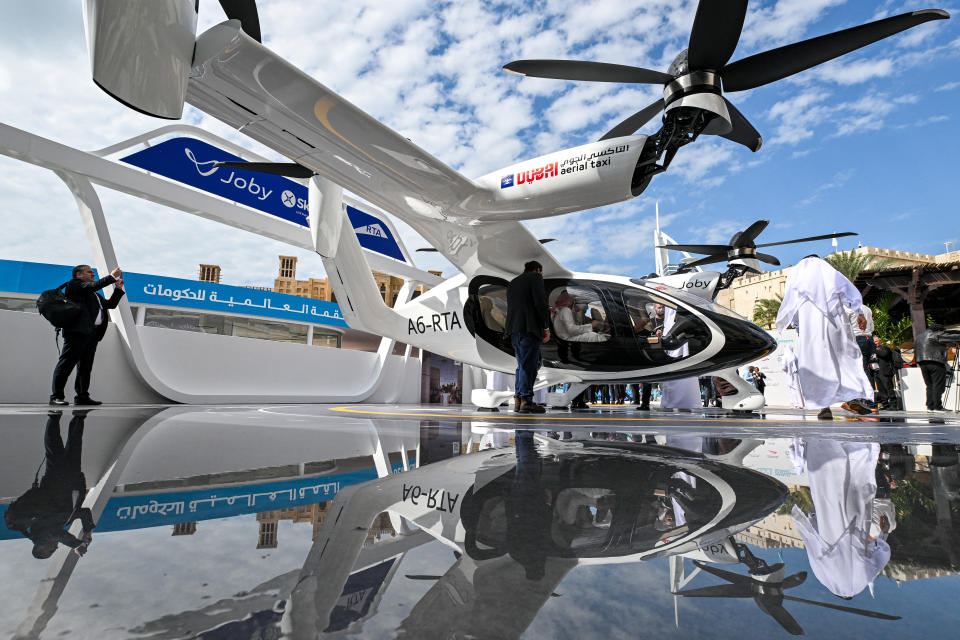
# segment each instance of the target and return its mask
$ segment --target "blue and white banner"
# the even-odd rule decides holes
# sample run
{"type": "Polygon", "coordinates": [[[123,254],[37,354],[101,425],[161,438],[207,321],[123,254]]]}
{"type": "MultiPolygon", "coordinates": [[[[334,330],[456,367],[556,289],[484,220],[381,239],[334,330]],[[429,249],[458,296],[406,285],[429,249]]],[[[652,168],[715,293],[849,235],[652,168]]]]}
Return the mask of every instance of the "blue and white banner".
{"type": "Polygon", "coordinates": [[[131,303],[180,307],[236,314],[243,314],[273,318],[346,327],[346,323],[337,304],[325,301],[269,291],[206,282],[133,273],[124,273],[125,287],[131,303]]]}
{"type": "MultiPolygon", "coordinates": [[[[124,162],[305,227],[309,227],[308,188],[285,177],[250,171],[214,166],[219,162],[244,162],[244,159],[203,141],[186,137],[176,137],[122,158],[124,162]]],[[[403,262],[408,262],[390,226],[385,220],[347,205],[347,214],[363,248],[403,262]]]]}
{"type": "Polygon", "coordinates": [[[178,136],[125,157],[121,161],[233,201],[305,227],[309,226],[308,219],[308,188],[286,177],[257,172],[214,166],[219,162],[244,162],[244,159],[200,140],[178,136]]]}
{"type": "MultiPolygon", "coordinates": [[[[96,532],[128,530],[223,518],[245,514],[284,509],[332,500],[343,487],[374,480],[378,477],[374,467],[350,472],[324,476],[185,491],[110,497],[97,523],[96,532]]],[[[18,532],[8,530],[3,523],[3,513],[10,506],[4,503],[0,508],[0,540],[21,538],[18,532]]],[[[401,463],[393,463],[391,473],[400,473],[403,468],[401,463]]]]}
{"type": "MultiPolygon", "coordinates": [[[[128,272],[124,272],[125,288],[130,303],[213,311],[228,314],[241,314],[319,324],[347,327],[338,304],[286,294],[207,282],[128,272]]],[[[0,260],[0,291],[36,295],[70,280],[72,268],[68,266],[0,260]]]]}

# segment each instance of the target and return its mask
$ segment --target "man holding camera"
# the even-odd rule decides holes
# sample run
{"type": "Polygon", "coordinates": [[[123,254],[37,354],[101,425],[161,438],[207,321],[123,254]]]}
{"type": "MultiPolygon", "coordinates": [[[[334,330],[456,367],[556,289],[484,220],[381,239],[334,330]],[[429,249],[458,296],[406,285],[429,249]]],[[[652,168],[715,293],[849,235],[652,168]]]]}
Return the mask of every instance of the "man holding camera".
{"type": "Polygon", "coordinates": [[[90,398],[89,391],[92,369],[97,347],[105,334],[109,318],[108,310],[116,307],[124,294],[122,271],[117,267],[106,277],[96,280],[91,265],[77,265],[72,272],[72,279],[65,288],[65,296],[80,306],[82,310],[71,324],[63,330],[64,344],[53,374],[52,389],[49,404],[53,406],[64,406],[69,404],[64,397],[64,389],[69,376],[76,367],[75,388],[75,404],[82,406],[95,406],[103,403],[90,398]],[[104,299],[99,291],[112,283],[115,289],[109,299],[104,299]]]}

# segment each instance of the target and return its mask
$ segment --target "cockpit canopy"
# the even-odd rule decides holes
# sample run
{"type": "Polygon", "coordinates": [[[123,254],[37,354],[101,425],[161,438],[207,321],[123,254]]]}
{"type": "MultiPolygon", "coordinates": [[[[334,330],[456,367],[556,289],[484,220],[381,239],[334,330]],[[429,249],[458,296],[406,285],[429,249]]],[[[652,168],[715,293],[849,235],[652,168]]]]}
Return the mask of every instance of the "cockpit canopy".
{"type": "MultiPolygon", "coordinates": [[[[545,283],[551,315],[551,340],[542,347],[543,365],[557,369],[619,371],[659,367],[696,355],[710,344],[712,335],[706,323],[689,310],[667,296],[623,284],[569,279],[547,279],[545,283]]],[[[507,312],[506,280],[490,277],[478,277],[471,283],[468,307],[465,313],[468,327],[476,336],[512,355],[509,337],[504,335],[507,312]]]]}

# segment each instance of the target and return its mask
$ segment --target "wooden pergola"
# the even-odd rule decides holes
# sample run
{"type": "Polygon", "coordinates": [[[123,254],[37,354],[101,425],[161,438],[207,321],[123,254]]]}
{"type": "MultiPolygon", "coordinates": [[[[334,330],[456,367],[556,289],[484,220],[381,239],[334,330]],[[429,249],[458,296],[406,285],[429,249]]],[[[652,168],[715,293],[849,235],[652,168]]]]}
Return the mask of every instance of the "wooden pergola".
{"type": "Polygon", "coordinates": [[[898,295],[909,307],[909,311],[912,322],[914,339],[926,328],[926,314],[932,313],[945,324],[949,324],[955,319],[960,319],[960,262],[893,267],[875,271],[862,271],[854,282],[865,298],[878,291],[889,291],[898,295]]]}

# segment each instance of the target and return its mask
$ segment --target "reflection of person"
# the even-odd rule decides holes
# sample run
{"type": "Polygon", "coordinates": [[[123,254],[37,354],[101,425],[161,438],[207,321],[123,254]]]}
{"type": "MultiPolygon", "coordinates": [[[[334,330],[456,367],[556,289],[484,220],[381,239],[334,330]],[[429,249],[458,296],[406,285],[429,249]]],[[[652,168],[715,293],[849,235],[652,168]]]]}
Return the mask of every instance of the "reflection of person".
{"type": "Polygon", "coordinates": [[[551,310],[553,325],[558,338],[574,342],[600,342],[608,340],[610,335],[596,331],[600,324],[598,321],[592,321],[585,324],[578,324],[575,320],[573,311],[576,301],[574,297],[564,289],[557,297],[551,310]]]}
{"type": "Polygon", "coordinates": [[[68,404],[64,398],[64,390],[68,377],[76,366],[75,389],[75,404],[80,405],[98,405],[102,403],[91,399],[89,392],[90,380],[97,347],[105,334],[109,318],[107,310],[115,308],[124,294],[122,273],[119,268],[113,270],[111,274],[99,280],[95,280],[92,268],[88,265],[78,265],[72,270],[73,279],[66,285],[65,296],[80,306],[82,310],[70,326],[63,329],[64,344],[53,374],[50,404],[60,406],[68,404]],[[97,292],[112,283],[115,290],[109,299],[105,299],[97,292]]]}
{"type": "Polygon", "coordinates": [[[515,431],[516,465],[514,477],[507,501],[507,542],[509,556],[524,567],[526,578],[530,580],[538,580],[544,577],[547,553],[547,546],[544,541],[549,538],[553,508],[551,492],[541,485],[541,461],[536,451],[533,432],[527,431],[515,431]]]}
{"type": "Polygon", "coordinates": [[[945,332],[943,325],[935,323],[918,335],[915,341],[915,361],[919,364],[926,388],[926,408],[930,411],[944,411],[942,400],[945,388],[947,358],[945,345],[960,342],[960,333],[952,332],[945,332]]]}
{"type": "Polygon", "coordinates": [[[855,596],[874,581],[890,559],[890,548],[886,541],[887,534],[896,526],[889,521],[892,514],[882,502],[875,500],[877,492],[876,471],[880,448],[879,444],[816,440],[807,440],[805,448],[805,457],[814,509],[813,516],[805,514],[795,505],[792,512],[797,531],[804,542],[812,570],[822,584],[834,594],[846,598],[855,596]]]}
{"type": "Polygon", "coordinates": [[[507,290],[507,304],[506,333],[510,334],[517,361],[515,410],[522,413],[542,413],[546,410],[533,402],[533,387],[539,366],[540,356],[540,345],[550,340],[549,323],[550,319],[549,308],[542,275],[542,267],[537,261],[529,261],[524,266],[524,273],[513,279],[509,284],[507,290]]]}
{"type": "Polygon", "coordinates": [[[91,511],[81,506],[86,494],[86,481],[81,469],[81,450],[86,411],[76,411],[70,422],[66,448],[63,442],[60,431],[60,411],[48,413],[44,439],[46,467],[43,478],[9,507],[5,517],[7,527],[19,531],[33,542],[33,556],[39,559],[49,558],[56,550],[59,544],[63,544],[75,550],[78,555],[84,555],[91,540],[94,527],[91,511]],[[81,521],[83,530],[80,539],[66,531],[77,518],[81,521]]]}
{"type": "Polygon", "coordinates": [[[781,332],[792,324],[799,333],[794,348],[797,358],[797,370],[802,394],[806,408],[820,408],[819,419],[833,419],[829,406],[836,402],[849,401],[854,398],[871,397],[872,389],[863,371],[861,353],[850,329],[847,309],[859,309],[862,303],[861,295],[849,280],[817,256],[808,256],[799,262],[791,271],[787,279],[782,303],[775,324],[781,332]]]}

